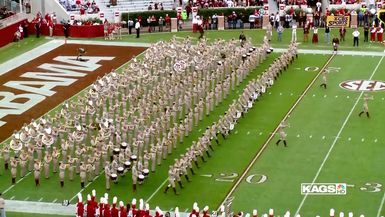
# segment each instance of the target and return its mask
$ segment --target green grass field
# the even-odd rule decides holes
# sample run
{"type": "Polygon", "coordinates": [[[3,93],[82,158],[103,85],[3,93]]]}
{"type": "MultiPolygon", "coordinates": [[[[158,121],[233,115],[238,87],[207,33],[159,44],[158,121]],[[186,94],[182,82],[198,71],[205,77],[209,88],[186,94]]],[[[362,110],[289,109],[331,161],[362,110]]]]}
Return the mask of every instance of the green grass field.
{"type": "MultiPolygon", "coordinates": [[[[171,191],[167,194],[162,193],[166,183],[168,165],[199,137],[202,131],[223,113],[234,98],[238,97],[249,79],[255,78],[280,54],[272,53],[266,61],[249,75],[246,81],[208,117],[204,119],[188,138],[162,164],[136,192],[132,194],[130,176],[124,178],[109,191],[110,199],[115,195],[121,200],[130,202],[133,197],[142,198],[150,203],[152,210],[158,204],[164,211],[178,206],[181,211],[190,212],[194,201],[198,202],[201,209],[206,205],[210,205],[210,210],[217,209],[231,190],[233,199],[232,207],[235,212],[242,210],[246,212],[258,209],[260,215],[268,212],[268,208],[274,208],[277,215],[283,215],[288,209],[293,214],[298,211],[303,216],[328,216],[330,207],[336,209],[336,213],[352,211],[355,215],[362,214],[378,217],[385,214],[384,210],[378,210],[383,206],[385,177],[384,169],[385,159],[385,136],[382,132],[385,115],[383,111],[385,93],[381,91],[369,93],[375,98],[369,102],[371,118],[357,117],[363,106],[363,92],[343,90],[338,84],[350,80],[385,80],[385,62],[382,57],[337,55],[325,66],[331,55],[300,54],[298,59],[279,78],[272,87],[237,124],[234,131],[226,140],[220,139],[220,146],[214,145],[215,151],[206,163],[200,163],[201,168],[196,169],[191,183],[184,182],[185,189],[178,189],[181,195],[175,196],[171,191]],[[347,194],[342,196],[323,196],[301,195],[300,189],[301,183],[344,183],[348,184],[347,194]],[[287,134],[288,147],[276,146],[278,135],[272,135],[280,121],[285,118],[289,111],[287,134]],[[329,70],[327,90],[320,87],[321,79],[316,77],[324,66],[329,70]],[[256,157],[262,147],[266,148],[256,157]],[[255,162],[250,164],[255,157],[255,162]]],[[[32,175],[29,175],[10,189],[10,174],[0,169],[0,191],[7,191],[4,195],[5,199],[51,202],[74,198],[80,190],[80,183],[77,178],[73,183],[67,180],[64,189],[59,188],[58,177],[53,176],[48,180],[42,180],[41,187],[35,189],[32,175]]],[[[374,51],[384,51],[384,45],[364,43],[358,49],[351,47],[351,37],[347,37],[347,41],[341,44],[341,50],[374,51]]],[[[170,39],[173,34],[158,33],[142,35],[140,41],[130,36],[125,37],[123,41],[153,42],[170,39]]],[[[83,195],[89,193],[95,188],[100,196],[104,191],[104,173],[83,190],[83,195]]],[[[221,32],[207,31],[206,36],[211,40],[219,37],[229,39],[238,37],[239,31],[232,30],[221,32]]],[[[299,33],[300,48],[304,49],[331,50],[331,46],[324,43],[320,32],[320,43],[316,46],[309,43],[302,43],[299,33]]],[[[262,40],[263,31],[244,31],[257,44],[262,40]]],[[[283,42],[277,43],[274,35],[272,47],[285,47],[290,39],[290,33],[287,29],[283,42]]],[[[11,58],[4,53],[9,52],[16,48],[12,45],[1,49],[0,63],[11,58]]],[[[43,39],[23,45],[24,51],[43,43],[43,39]]],[[[11,212],[8,216],[37,216],[11,212]]],[[[175,35],[182,37],[195,34],[183,32],[175,35]]]]}

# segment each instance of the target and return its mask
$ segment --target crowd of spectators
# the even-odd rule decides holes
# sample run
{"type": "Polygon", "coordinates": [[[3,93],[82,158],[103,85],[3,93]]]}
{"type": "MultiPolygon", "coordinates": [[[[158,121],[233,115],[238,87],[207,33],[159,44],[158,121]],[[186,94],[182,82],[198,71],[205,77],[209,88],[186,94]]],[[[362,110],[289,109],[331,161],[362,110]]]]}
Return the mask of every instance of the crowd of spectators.
{"type": "Polygon", "coordinates": [[[0,8],[0,19],[4,19],[11,16],[15,14],[14,12],[8,10],[7,7],[4,6],[0,8]]]}
{"type": "Polygon", "coordinates": [[[154,2],[150,2],[149,6],[148,4],[148,9],[149,11],[154,10],[164,10],[163,3],[154,2]]]}
{"type": "Polygon", "coordinates": [[[81,15],[88,14],[94,14],[99,12],[100,10],[98,6],[95,1],[96,0],[59,0],[60,4],[68,11],[79,11],[81,15]]]}

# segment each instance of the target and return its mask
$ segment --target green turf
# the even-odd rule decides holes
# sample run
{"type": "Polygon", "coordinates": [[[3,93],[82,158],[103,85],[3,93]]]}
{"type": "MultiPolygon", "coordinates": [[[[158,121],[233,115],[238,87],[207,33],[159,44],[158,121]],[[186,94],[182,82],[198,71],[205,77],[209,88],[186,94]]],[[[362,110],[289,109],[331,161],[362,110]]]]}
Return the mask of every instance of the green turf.
{"type": "Polygon", "coordinates": [[[0,64],[15,57],[24,53],[38,46],[47,42],[48,40],[43,37],[37,38],[33,36],[29,37],[24,39],[20,42],[20,46],[19,47],[17,43],[11,43],[1,48],[0,49],[0,64]]]}
{"type": "MultiPolygon", "coordinates": [[[[328,75],[328,90],[319,89],[320,79],[315,83],[288,119],[291,127],[287,129],[289,148],[275,146],[276,137],[268,144],[267,148],[245,177],[256,174],[251,184],[242,179],[241,185],[234,192],[233,210],[243,210],[250,213],[255,207],[262,213],[273,207],[279,215],[289,209],[293,215],[304,197],[300,194],[300,183],[312,181],[346,118],[360,93],[340,89],[338,85],[341,81],[369,78],[381,57],[336,56],[328,66],[342,68],[337,72],[333,72],[328,75]],[[260,184],[256,183],[261,174],[267,175],[267,181],[260,184]]],[[[282,75],[273,87],[257,102],[252,110],[241,120],[227,140],[220,138],[221,146],[214,145],[215,151],[210,159],[199,169],[195,169],[196,175],[192,177],[192,182],[188,183],[182,178],[186,189],[178,190],[182,195],[174,196],[171,190],[168,194],[162,193],[166,182],[168,165],[194,141],[208,125],[217,119],[227,108],[232,99],[238,96],[240,92],[232,93],[228,99],[202,122],[176,151],[164,161],[155,174],[150,174],[150,179],[140,187],[137,193],[132,194],[130,177],[125,177],[117,185],[113,185],[109,196],[117,195],[120,200],[130,201],[132,197],[148,199],[153,195],[150,202],[152,210],[158,204],[164,211],[179,205],[181,211],[190,211],[194,201],[199,202],[200,206],[209,205],[211,210],[217,208],[235,182],[264,143],[276,126],[306,87],[319,71],[304,71],[309,66],[322,68],[329,56],[323,55],[300,55],[299,59],[282,75]],[[158,188],[161,190],[152,195],[158,188]],[[228,176],[236,173],[233,178],[228,176]]],[[[363,213],[367,216],[376,216],[384,193],[383,186],[380,192],[370,193],[359,189],[367,182],[385,184],[385,175],[383,171],[385,148],[383,144],[385,140],[382,131],[382,121],[385,115],[382,111],[385,94],[381,92],[373,93],[375,100],[370,102],[371,119],[356,117],[362,107],[362,100],[360,100],[335,144],[316,182],[345,182],[355,187],[349,187],[347,196],[307,196],[300,213],[304,216],[327,215],[332,206],[337,211],[363,213]]],[[[35,189],[31,174],[4,195],[7,199],[14,196],[14,200],[41,200],[47,202],[72,198],[81,189],[78,178],[72,183],[67,180],[64,189],[60,189],[57,177],[51,176],[50,180],[42,180],[41,188],[35,189]]],[[[359,49],[351,47],[351,37],[348,31],[346,42],[341,43],[341,50],[356,50],[383,51],[384,46],[378,44],[362,43],[359,49]]],[[[124,37],[124,41],[153,42],[170,39],[173,34],[165,33],[142,34],[140,41],[131,36],[124,37]]],[[[206,35],[210,40],[220,37],[226,39],[237,38],[240,30],[227,30],[222,32],[207,31],[206,35]]],[[[309,43],[302,43],[300,29],[298,36],[300,48],[313,49],[332,49],[324,43],[322,30],[319,31],[320,44],[316,46],[309,43]]],[[[104,173],[98,179],[85,189],[84,193],[89,193],[94,187],[99,195],[104,192],[104,173]]],[[[265,30],[245,30],[246,35],[252,37],[253,43],[258,44],[262,39],[265,30]]],[[[0,191],[10,187],[9,171],[4,175],[0,168],[0,191]]],[[[275,32],[272,41],[272,47],[285,47],[290,38],[290,30],[286,30],[283,42],[277,44],[275,32]]],[[[248,79],[253,78],[264,70],[277,54],[272,54],[265,63],[251,74],[248,79]]],[[[384,60],[372,79],[385,80],[383,73],[385,66],[384,60]]],[[[179,37],[198,35],[188,32],[175,33],[179,37]]],[[[241,91],[246,84],[244,81],[237,91],[241,91]]],[[[332,34],[336,34],[338,30],[333,30],[332,34]]]]}
{"type": "MultiPolygon", "coordinates": [[[[183,31],[174,33],[164,32],[146,33],[142,34],[138,40],[135,35],[124,35],[122,41],[154,43],[161,40],[170,40],[173,36],[182,37],[190,36],[196,41],[200,33],[193,33],[190,31],[183,31]]],[[[360,46],[357,48],[353,46],[352,29],[347,29],[346,37],[346,41],[340,43],[340,50],[379,51],[383,52],[385,48],[384,44],[363,42],[363,31],[361,28],[360,46]]],[[[299,43],[299,48],[304,49],[321,49],[332,50],[332,44],[326,44],[324,40],[324,29],[319,29],[318,33],[319,41],[317,45],[311,43],[312,32],[309,36],[309,42],[303,42],[303,29],[297,29],[297,39],[299,43]]],[[[241,29],[237,29],[235,30],[213,31],[211,30],[205,31],[205,36],[211,41],[220,38],[228,40],[233,39],[238,39],[241,29]]],[[[271,40],[271,45],[274,47],[286,48],[291,39],[291,29],[285,29],[282,42],[278,42],[277,38],[277,34],[275,30],[273,32],[273,36],[271,40]]],[[[253,44],[260,44],[262,41],[266,31],[261,29],[244,29],[245,36],[252,40],[253,44]]],[[[331,41],[333,37],[339,37],[339,29],[331,29],[331,41]]],[[[102,37],[95,40],[104,40],[102,37]]]]}
{"type": "MultiPolygon", "coordinates": [[[[381,58],[364,57],[352,57],[346,58],[338,56],[331,62],[330,66],[341,67],[341,71],[329,74],[329,87],[326,91],[315,85],[311,89],[289,119],[291,126],[287,131],[289,148],[276,147],[274,143],[277,138],[270,143],[267,149],[252,168],[250,173],[260,173],[265,174],[270,178],[266,183],[255,186],[243,182],[236,192],[233,206],[237,210],[246,210],[251,211],[252,208],[257,208],[266,213],[270,207],[275,207],[277,214],[283,214],[287,209],[294,213],[297,209],[303,197],[300,193],[300,183],[311,183],[327,153],[360,93],[342,90],[337,84],[344,81],[353,79],[368,79],[381,58]],[[365,64],[348,64],[352,62],[359,62],[364,60],[365,64]]],[[[383,195],[383,191],[376,193],[365,192],[359,189],[367,182],[376,182],[382,184],[385,179],[385,174],[379,172],[383,166],[383,157],[385,153],[385,147],[382,145],[385,139],[379,127],[384,119],[384,113],[380,111],[383,103],[384,92],[374,93],[375,101],[370,104],[372,115],[372,119],[359,118],[358,114],[362,107],[362,102],[360,101],[353,112],[335,145],[316,182],[325,183],[346,183],[356,185],[348,188],[347,196],[308,196],[300,213],[306,216],[318,214],[326,216],[330,208],[334,208],[338,211],[352,211],[356,213],[363,213],[367,216],[376,216],[383,195]],[[377,144],[373,141],[378,138],[377,144]]],[[[385,62],[382,62],[379,70],[373,79],[385,79],[380,69],[385,66],[385,62]]]]}
{"type": "Polygon", "coordinates": [[[6,212],[6,216],[9,217],[37,217],[35,216],[44,217],[69,217],[65,215],[60,215],[60,213],[58,213],[58,215],[39,214],[31,213],[27,213],[11,212],[6,212]]]}

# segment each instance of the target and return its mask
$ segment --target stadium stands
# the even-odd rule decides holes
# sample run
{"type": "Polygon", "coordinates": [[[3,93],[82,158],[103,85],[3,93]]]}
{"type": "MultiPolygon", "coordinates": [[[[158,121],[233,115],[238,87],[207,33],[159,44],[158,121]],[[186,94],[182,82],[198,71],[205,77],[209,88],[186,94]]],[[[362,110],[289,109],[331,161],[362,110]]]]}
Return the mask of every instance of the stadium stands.
{"type": "Polygon", "coordinates": [[[99,4],[104,6],[108,9],[112,10],[127,11],[131,12],[136,11],[143,11],[148,10],[150,4],[154,9],[154,4],[157,3],[162,3],[163,6],[165,10],[174,8],[174,1],[172,0],[163,0],[155,1],[149,0],[151,1],[141,0],[118,0],[116,6],[112,5],[110,0],[98,0],[99,4]]]}

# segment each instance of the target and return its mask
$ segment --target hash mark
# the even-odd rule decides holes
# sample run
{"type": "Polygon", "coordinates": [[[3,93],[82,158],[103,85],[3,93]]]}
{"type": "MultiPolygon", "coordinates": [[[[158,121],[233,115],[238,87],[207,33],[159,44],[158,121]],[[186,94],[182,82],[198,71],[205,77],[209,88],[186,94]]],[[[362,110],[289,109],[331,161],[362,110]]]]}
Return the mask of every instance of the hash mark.
{"type": "Polygon", "coordinates": [[[168,211],[172,212],[174,208],[172,208],[168,211]]]}
{"type": "Polygon", "coordinates": [[[40,202],[43,200],[43,197],[42,197],[37,201],[40,202]]]}
{"type": "Polygon", "coordinates": [[[335,98],[338,98],[338,95],[336,95],[335,98]]]}
{"type": "Polygon", "coordinates": [[[293,93],[291,93],[290,96],[293,96],[293,93]]]}
{"type": "Polygon", "coordinates": [[[260,132],[259,135],[262,135],[262,132],[260,132]]]}
{"type": "Polygon", "coordinates": [[[324,141],[325,137],[325,136],[323,136],[322,138],[324,141]]]}
{"type": "Polygon", "coordinates": [[[328,97],[326,96],[328,95],[324,95],[324,98],[328,97]]]}
{"type": "Polygon", "coordinates": [[[56,198],[51,202],[54,203],[57,201],[57,198],[56,198]]]}
{"type": "Polygon", "coordinates": [[[269,95],[271,95],[271,92],[269,92],[269,95]]]}
{"type": "Polygon", "coordinates": [[[281,93],[278,95],[282,95],[282,93],[281,93]]]}
{"type": "Polygon", "coordinates": [[[351,97],[347,96],[348,99],[351,97]]]}
{"type": "Polygon", "coordinates": [[[250,133],[250,131],[248,131],[247,134],[248,136],[250,133]]]}
{"type": "Polygon", "coordinates": [[[315,97],[315,94],[313,94],[312,97],[315,97]]]}
{"type": "Polygon", "coordinates": [[[349,136],[348,141],[351,141],[351,138],[349,136]]]}
{"type": "Polygon", "coordinates": [[[297,138],[301,137],[299,136],[301,135],[297,134],[297,138]]]}
{"type": "Polygon", "coordinates": [[[235,134],[238,134],[238,131],[235,131],[235,134]]]}
{"type": "Polygon", "coordinates": [[[14,196],[13,196],[9,199],[12,200],[16,197],[14,196]]]}
{"type": "Polygon", "coordinates": [[[363,138],[361,140],[363,143],[365,139],[363,138]]]}
{"type": "Polygon", "coordinates": [[[28,197],[27,197],[23,200],[26,201],[30,198],[28,197]]]}
{"type": "Polygon", "coordinates": [[[201,132],[201,129],[199,129],[198,132],[201,132]]]}
{"type": "Polygon", "coordinates": [[[189,209],[188,208],[183,212],[188,212],[189,209]]]}
{"type": "Polygon", "coordinates": [[[309,138],[312,138],[312,135],[310,135],[309,138]]]}
{"type": "Polygon", "coordinates": [[[374,141],[376,144],[378,140],[376,139],[374,141]]]}

